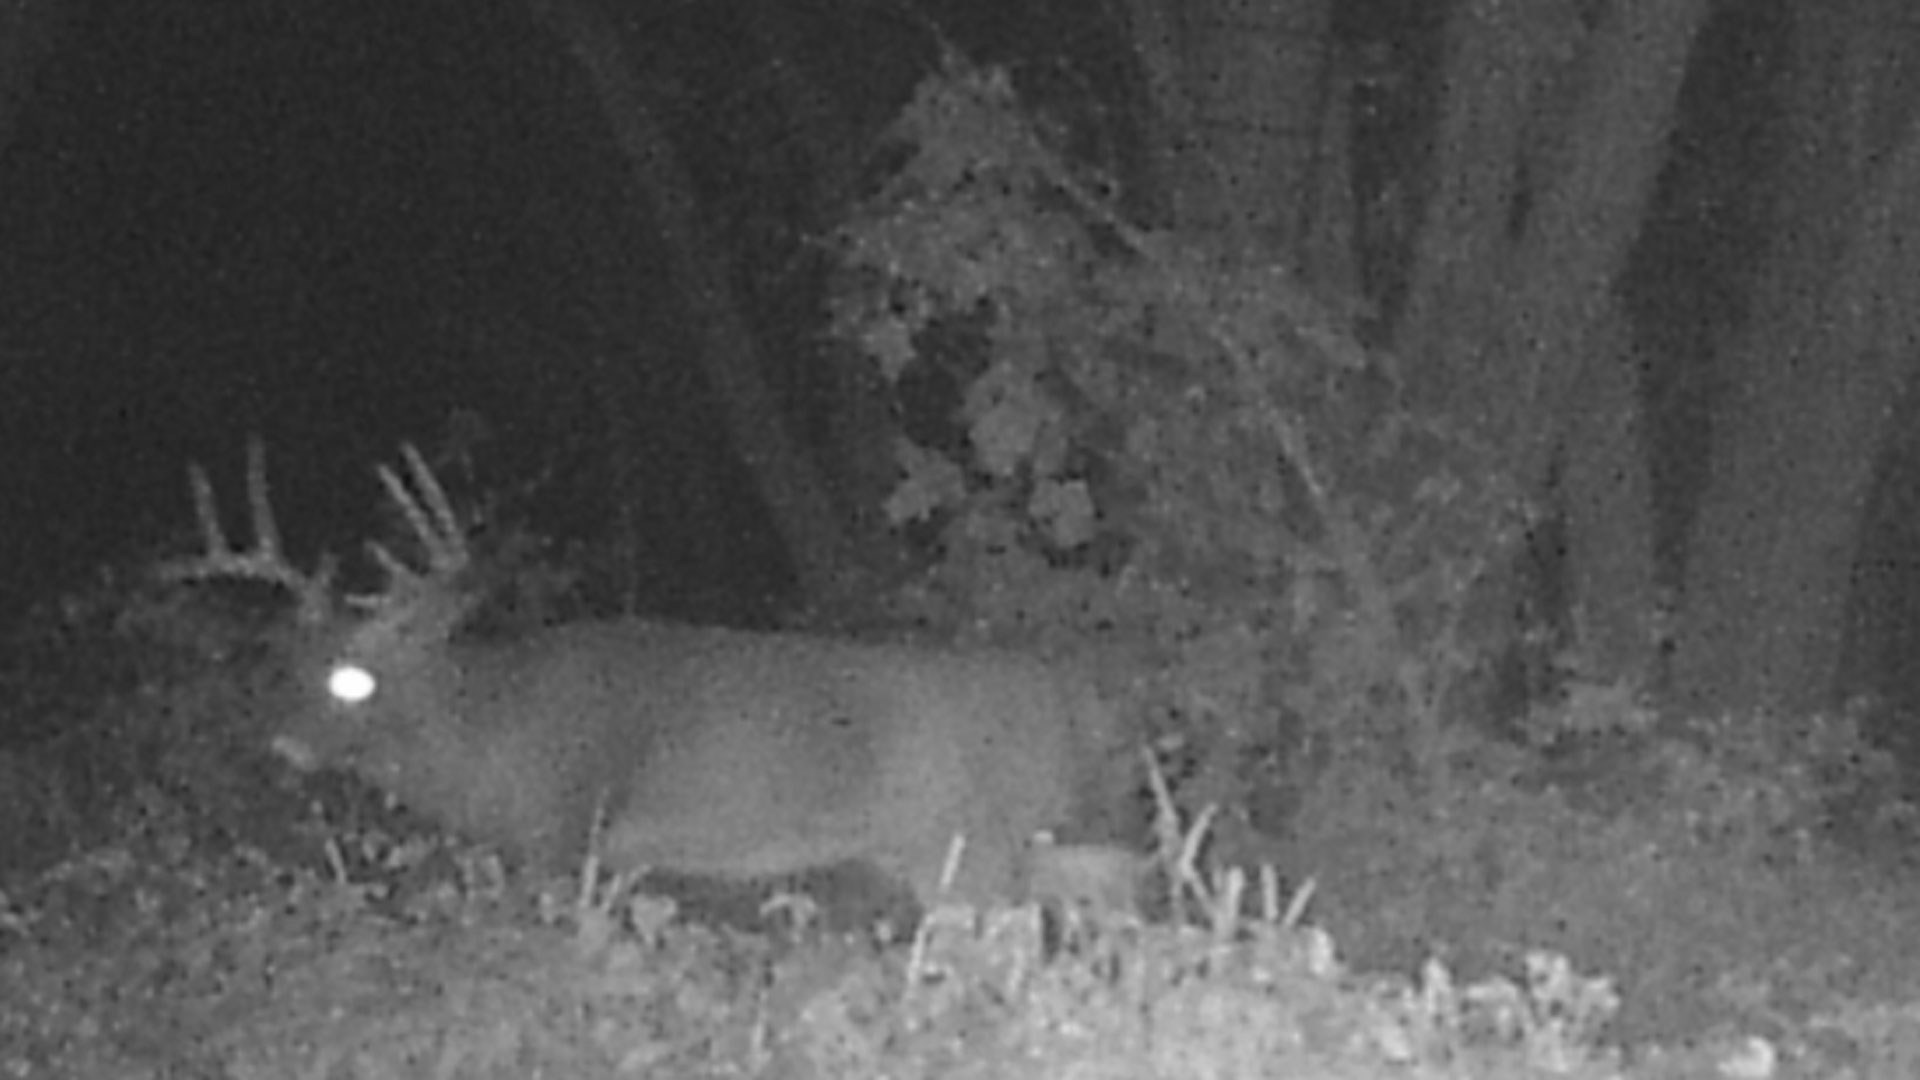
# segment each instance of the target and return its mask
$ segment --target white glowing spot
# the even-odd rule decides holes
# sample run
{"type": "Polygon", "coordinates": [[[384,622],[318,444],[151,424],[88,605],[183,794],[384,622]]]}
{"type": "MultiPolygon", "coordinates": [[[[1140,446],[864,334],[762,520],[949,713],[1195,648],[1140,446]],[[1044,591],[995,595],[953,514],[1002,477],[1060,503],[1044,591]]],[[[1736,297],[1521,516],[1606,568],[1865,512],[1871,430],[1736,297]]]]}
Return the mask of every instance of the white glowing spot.
{"type": "Polygon", "coordinates": [[[356,665],[344,665],[333,669],[327,680],[328,691],[335,700],[348,705],[357,705],[371,698],[377,688],[377,682],[370,672],[356,665]]]}

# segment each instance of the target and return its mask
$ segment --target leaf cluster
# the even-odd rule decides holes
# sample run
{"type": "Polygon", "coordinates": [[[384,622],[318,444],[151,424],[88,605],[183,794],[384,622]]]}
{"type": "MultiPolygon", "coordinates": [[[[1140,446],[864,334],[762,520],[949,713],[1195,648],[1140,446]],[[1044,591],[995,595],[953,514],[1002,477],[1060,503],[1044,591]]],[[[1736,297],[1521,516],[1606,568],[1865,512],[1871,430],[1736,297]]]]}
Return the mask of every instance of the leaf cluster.
{"type": "Polygon", "coordinates": [[[833,306],[836,330],[893,388],[900,421],[899,484],[886,508],[892,521],[927,541],[930,569],[904,601],[913,617],[950,628],[1061,641],[1097,635],[1108,652],[1122,652],[1137,695],[1177,725],[1220,733],[1234,747],[1327,737],[1383,737],[1426,767],[1446,756],[1437,717],[1451,680],[1464,666],[1453,639],[1466,586],[1518,525],[1473,448],[1405,408],[1391,359],[1366,350],[1351,332],[1355,307],[1314,294],[1289,267],[1125,219],[1106,195],[1110,182],[1085,175],[1035,133],[1002,74],[954,68],[924,84],[891,131],[896,170],[836,235],[844,275],[833,306]]]}

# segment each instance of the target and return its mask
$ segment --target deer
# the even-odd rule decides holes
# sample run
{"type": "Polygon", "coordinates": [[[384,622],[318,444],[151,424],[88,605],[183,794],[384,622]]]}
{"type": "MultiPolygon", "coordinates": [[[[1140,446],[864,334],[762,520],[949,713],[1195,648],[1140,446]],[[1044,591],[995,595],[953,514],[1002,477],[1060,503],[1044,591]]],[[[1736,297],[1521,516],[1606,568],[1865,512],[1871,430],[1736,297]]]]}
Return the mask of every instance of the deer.
{"type": "Polygon", "coordinates": [[[295,770],[351,772],[452,833],[498,847],[517,862],[552,874],[576,868],[591,852],[608,871],[752,882],[854,864],[878,872],[927,908],[939,902],[1023,902],[1033,884],[1033,838],[1058,831],[1107,841],[1125,832],[1134,751],[1116,710],[1086,672],[1017,651],[853,640],[799,632],[743,631],[624,616],[565,622],[502,640],[466,640],[459,632],[482,598],[465,586],[473,561],[466,533],[430,466],[410,444],[401,448],[405,471],[381,464],[375,475],[425,556],[421,567],[376,542],[367,547],[386,584],[373,596],[339,597],[331,558],[304,572],[288,559],[269,499],[263,448],[249,442],[246,485],[254,542],[243,550],[228,539],[206,471],[189,466],[190,486],[204,551],[165,567],[173,580],[241,579],[267,583],[294,598],[296,705],[268,721],[267,746],[295,770]]]}

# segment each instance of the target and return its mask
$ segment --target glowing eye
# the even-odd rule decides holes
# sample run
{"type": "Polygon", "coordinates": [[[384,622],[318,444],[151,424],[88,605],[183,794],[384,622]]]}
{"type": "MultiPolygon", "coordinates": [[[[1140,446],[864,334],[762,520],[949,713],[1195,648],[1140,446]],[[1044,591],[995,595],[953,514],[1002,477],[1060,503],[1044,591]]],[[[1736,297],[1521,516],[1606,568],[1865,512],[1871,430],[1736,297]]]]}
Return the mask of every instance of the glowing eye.
{"type": "Polygon", "coordinates": [[[344,665],[333,669],[327,680],[327,689],[333,699],[347,705],[357,705],[371,698],[377,688],[377,682],[370,672],[356,665],[344,665]]]}

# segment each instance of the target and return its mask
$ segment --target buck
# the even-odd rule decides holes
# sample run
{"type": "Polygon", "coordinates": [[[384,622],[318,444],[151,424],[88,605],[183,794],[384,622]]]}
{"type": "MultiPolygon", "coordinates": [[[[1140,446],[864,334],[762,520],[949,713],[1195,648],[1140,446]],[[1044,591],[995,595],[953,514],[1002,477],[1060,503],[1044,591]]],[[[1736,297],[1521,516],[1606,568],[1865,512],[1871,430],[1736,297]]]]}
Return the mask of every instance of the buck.
{"type": "Polygon", "coordinates": [[[301,630],[293,664],[304,686],[301,705],[274,722],[270,746],[296,768],[349,770],[455,832],[497,845],[544,870],[570,869],[592,844],[610,869],[749,880],[862,863],[910,887],[919,901],[1023,899],[1029,884],[1028,843],[1042,829],[1112,836],[1125,810],[1130,759],[1121,728],[1089,678],[1018,653],[866,643],[793,633],[751,633],[626,618],[561,625],[506,642],[468,642],[457,633],[479,599],[460,588],[471,562],[463,529],[430,468],[411,447],[403,448],[408,475],[383,465],[378,478],[420,542],[427,566],[417,570],[384,546],[368,545],[388,584],[377,597],[336,600],[330,562],[307,574],[287,560],[269,502],[262,451],[250,445],[246,479],[255,543],[242,551],[227,540],[205,472],[189,471],[206,552],[167,568],[178,579],[242,578],[266,582],[293,594],[301,630]]]}

